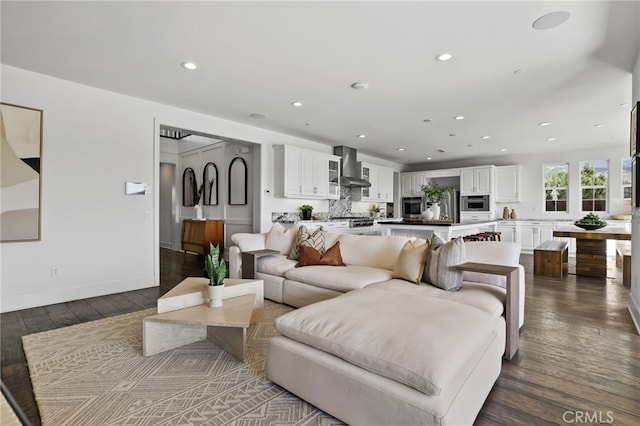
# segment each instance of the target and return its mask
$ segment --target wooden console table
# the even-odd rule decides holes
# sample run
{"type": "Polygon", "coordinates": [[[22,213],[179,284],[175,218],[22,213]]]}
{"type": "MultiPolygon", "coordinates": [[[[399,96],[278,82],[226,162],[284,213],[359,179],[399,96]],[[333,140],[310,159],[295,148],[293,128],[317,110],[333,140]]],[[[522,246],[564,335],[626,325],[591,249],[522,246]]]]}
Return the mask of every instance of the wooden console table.
{"type": "Polygon", "coordinates": [[[625,229],[608,226],[597,230],[584,230],[578,227],[566,228],[561,228],[553,231],[553,237],[567,237],[576,239],[576,275],[602,278],[606,278],[607,270],[607,239],[622,240],[631,240],[631,233],[625,229]]]}
{"type": "Polygon", "coordinates": [[[506,342],[504,359],[511,360],[519,348],[519,294],[520,290],[519,279],[519,268],[516,266],[508,266],[468,262],[455,266],[455,268],[464,271],[483,273],[506,276],[506,303],[505,310],[506,334],[506,342]]]}
{"type": "Polygon", "coordinates": [[[191,252],[204,255],[209,253],[209,244],[212,243],[219,246],[221,257],[224,251],[224,220],[207,220],[185,219],[182,224],[181,241],[181,247],[184,252],[191,252]]]}

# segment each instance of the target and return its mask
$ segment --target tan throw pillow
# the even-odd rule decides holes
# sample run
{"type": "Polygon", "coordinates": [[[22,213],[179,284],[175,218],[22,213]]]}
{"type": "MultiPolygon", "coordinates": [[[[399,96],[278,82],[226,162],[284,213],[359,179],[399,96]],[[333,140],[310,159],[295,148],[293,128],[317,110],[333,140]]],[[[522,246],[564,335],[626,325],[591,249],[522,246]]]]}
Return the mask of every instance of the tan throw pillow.
{"type": "Polygon", "coordinates": [[[297,267],[316,265],[339,266],[347,266],[343,263],[340,251],[340,243],[338,240],[334,245],[323,254],[322,254],[317,250],[312,247],[304,245],[304,244],[300,246],[300,261],[294,266],[297,267]]]}
{"type": "Polygon", "coordinates": [[[303,225],[301,225],[291,248],[288,258],[294,260],[298,260],[300,252],[299,245],[305,245],[309,247],[312,247],[322,254],[325,252],[325,233],[322,227],[319,227],[312,232],[311,232],[303,225]]]}
{"type": "Polygon", "coordinates": [[[272,226],[266,237],[266,249],[276,250],[285,255],[289,254],[298,231],[300,224],[294,224],[292,228],[288,229],[281,224],[276,222],[272,226]]]}
{"type": "Polygon", "coordinates": [[[413,241],[407,241],[403,247],[397,259],[393,270],[392,277],[401,279],[412,282],[419,285],[423,274],[430,244],[428,241],[421,244],[417,244],[413,241]]]}
{"type": "Polygon", "coordinates": [[[433,235],[423,275],[423,281],[448,291],[458,291],[462,285],[463,272],[451,267],[464,263],[466,258],[465,247],[462,236],[445,243],[438,235],[433,235]]]}

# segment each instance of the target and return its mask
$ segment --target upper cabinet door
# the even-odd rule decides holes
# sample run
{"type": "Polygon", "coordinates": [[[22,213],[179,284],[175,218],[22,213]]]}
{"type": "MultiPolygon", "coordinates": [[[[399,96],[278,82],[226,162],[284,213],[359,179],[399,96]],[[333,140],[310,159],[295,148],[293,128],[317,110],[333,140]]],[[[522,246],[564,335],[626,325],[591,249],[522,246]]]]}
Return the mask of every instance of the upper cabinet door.
{"type": "Polygon", "coordinates": [[[493,183],[493,172],[494,166],[486,167],[461,170],[461,195],[491,195],[493,191],[492,181],[493,183]]]}
{"type": "Polygon", "coordinates": [[[274,196],[281,197],[311,199],[320,199],[339,198],[339,165],[340,157],[277,144],[274,148],[274,196]]]}
{"type": "Polygon", "coordinates": [[[476,187],[476,177],[477,175],[475,170],[462,170],[461,173],[461,194],[474,194],[476,187]]]}
{"type": "Polygon", "coordinates": [[[496,194],[495,198],[496,202],[521,202],[520,187],[520,178],[521,166],[517,165],[512,166],[506,166],[496,167],[495,171],[496,189],[496,194]]]}
{"type": "Polygon", "coordinates": [[[480,169],[476,171],[477,173],[477,184],[476,188],[477,188],[476,192],[481,193],[487,193],[487,194],[491,193],[491,169],[480,169]]]}

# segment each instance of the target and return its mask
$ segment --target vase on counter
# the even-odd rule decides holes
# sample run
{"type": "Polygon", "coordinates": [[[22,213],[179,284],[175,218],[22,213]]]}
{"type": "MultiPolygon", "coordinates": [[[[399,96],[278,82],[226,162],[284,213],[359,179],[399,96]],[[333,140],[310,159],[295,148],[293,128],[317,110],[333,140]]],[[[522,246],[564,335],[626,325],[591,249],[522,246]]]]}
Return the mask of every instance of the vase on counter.
{"type": "Polygon", "coordinates": [[[517,217],[517,215],[515,209],[512,209],[510,214],[510,218],[515,220],[517,217]]]}
{"type": "Polygon", "coordinates": [[[202,211],[202,207],[198,204],[197,203],[194,207],[195,215],[195,219],[203,219],[202,211]]]}
{"type": "Polygon", "coordinates": [[[440,218],[440,206],[438,203],[434,202],[429,208],[429,209],[433,214],[433,220],[439,220],[440,218]]]}
{"type": "Polygon", "coordinates": [[[425,209],[421,214],[422,218],[426,219],[427,220],[432,220],[433,218],[433,212],[429,209],[425,209]]]}
{"type": "Polygon", "coordinates": [[[510,215],[509,208],[505,206],[503,209],[503,213],[502,218],[505,219],[505,220],[510,218],[510,215]]]}

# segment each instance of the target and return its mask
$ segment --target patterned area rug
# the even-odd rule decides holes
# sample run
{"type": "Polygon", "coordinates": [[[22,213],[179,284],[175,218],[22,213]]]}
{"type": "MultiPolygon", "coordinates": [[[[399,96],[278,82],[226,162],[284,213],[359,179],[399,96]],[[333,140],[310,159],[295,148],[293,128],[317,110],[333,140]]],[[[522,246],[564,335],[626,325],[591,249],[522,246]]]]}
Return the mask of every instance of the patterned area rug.
{"type": "Polygon", "coordinates": [[[266,350],[268,339],[276,334],[272,324],[275,318],[291,310],[286,306],[265,300],[265,316],[261,322],[249,328],[249,342],[246,361],[242,363],[206,340],[148,357],[142,357],[142,318],[155,313],[155,309],[146,310],[22,337],[23,344],[43,425],[280,425],[333,425],[342,423],[266,379],[266,350]]]}

